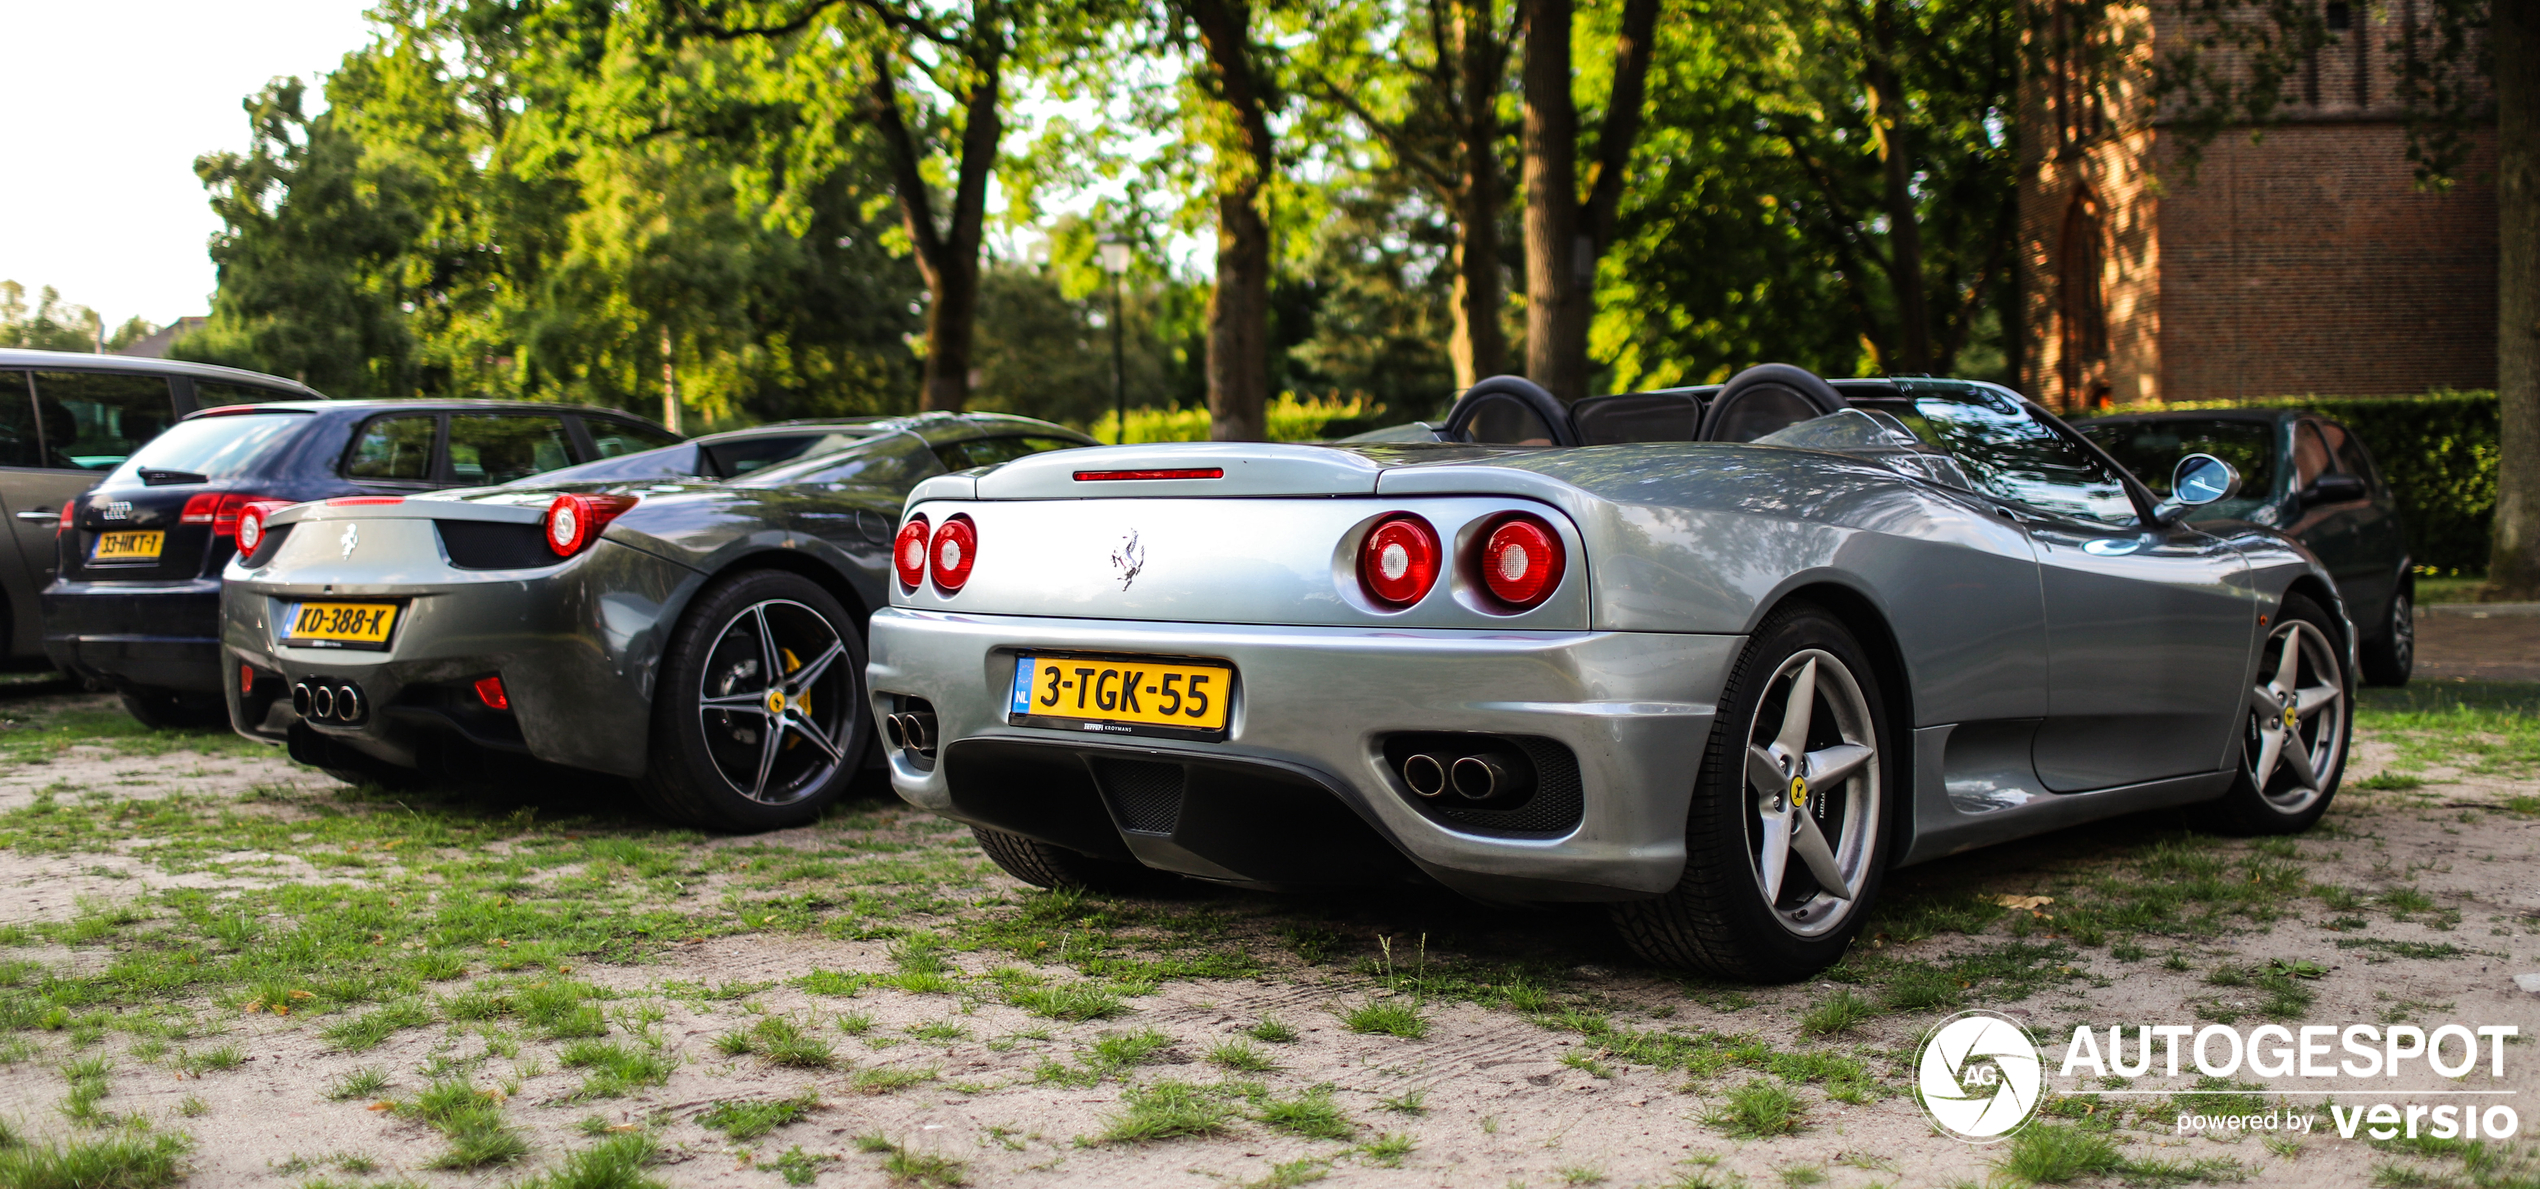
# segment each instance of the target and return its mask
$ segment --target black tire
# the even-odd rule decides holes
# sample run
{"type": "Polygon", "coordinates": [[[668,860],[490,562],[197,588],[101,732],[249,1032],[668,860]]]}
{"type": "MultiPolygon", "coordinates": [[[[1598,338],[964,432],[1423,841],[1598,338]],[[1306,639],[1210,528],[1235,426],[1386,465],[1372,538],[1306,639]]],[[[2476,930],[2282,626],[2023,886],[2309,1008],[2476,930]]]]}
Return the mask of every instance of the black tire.
{"type": "Polygon", "coordinates": [[[2351,743],[2354,683],[2344,664],[2345,651],[2338,623],[2316,603],[2300,594],[2288,594],[2273,619],[2251,685],[2248,710],[2243,715],[2234,784],[2223,797],[2196,808],[2200,825],[2217,832],[2239,835],[2300,834],[2315,824],[2334,800],[2351,743]],[[2265,773],[2259,771],[2267,736],[2282,719],[2281,705],[2261,705],[2261,692],[2278,683],[2284,641],[2294,632],[2316,633],[2316,648],[2306,642],[2294,681],[2295,693],[2334,688],[2334,698],[2307,715],[2296,706],[2293,733],[2302,740],[2303,764],[2311,769],[2311,784],[2303,787],[2297,767],[2282,757],[2265,773]]]}
{"type": "Polygon", "coordinates": [[[1138,864],[1101,859],[1013,833],[975,826],[971,829],[982,850],[1001,868],[1023,882],[1046,889],[1080,889],[1109,894],[1130,894],[1153,891],[1168,881],[1169,875],[1138,864]]]}
{"type": "Polygon", "coordinates": [[[196,694],[146,687],[131,687],[119,691],[121,701],[129,714],[139,722],[156,729],[196,729],[228,725],[228,709],[219,695],[196,694]]]}
{"type": "Polygon", "coordinates": [[[808,824],[847,792],[871,736],[871,714],[864,687],[865,649],[858,623],[834,597],[808,578],[783,570],[753,570],[724,578],[700,593],[674,632],[665,651],[653,704],[652,752],[637,791],[656,812],[679,822],[721,831],[756,832],[808,824]],[[735,701],[791,692],[797,673],[812,673],[795,701],[778,700],[777,727],[769,731],[770,713],[735,701]],[[752,755],[760,765],[745,789],[731,773],[752,755]],[[710,679],[729,707],[721,710],[703,705],[710,679]],[[761,674],[782,668],[783,689],[770,688],[761,674]],[[780,659],[765,663],[763,642],[773,641],[780,659]],[[753,626],[762,612],[771,634],[759,636],[753,626]]]}
{"type": "Polygon", "coordinates": [[[1756,631],[1727,681],[1689,809],[1686,866],[1675,888],[1656,899],[1615,904],[1608,910],[1625,943],[1651,963],[1744,982],[1779,983],[1805,978],[1838,961],[1863,926],[1882,881],[1897,794],[1907,781],[1870,657],[1843,622],[1814,605],[1794,604],[1775,611],[1756,631]],[[1805,658],[1819,659],[1809,678],[1815,692],[1802,751],[1811,763],[1833,744],[1866,736],[1874,756],[1865,771],[1843,778],[1835,795],[1794,779],[1786,797],[1766,797],[1750,779],[1748,751],[1766,717],[1780,731],[1805,658]],[[1848,901],[1828,896],[1792,845],[1775,901],[1766,900],[1761,816],[1770,803],[1832,825],[1836,858],[1847,855],[1856,890],[1848,901]],[[1839,795],[1843,809],[1825,808],[1839,795]]]}
{"type": "Polygon", "coordinates": [[[2358,658],[2365,683],[2375,686],[2400,687],[2408,683],[2412,674],[2414,654],[2414,608],[2412,580],[2404,580],[2391,598],[2379,632],[2360,641],[2358,658]]]}

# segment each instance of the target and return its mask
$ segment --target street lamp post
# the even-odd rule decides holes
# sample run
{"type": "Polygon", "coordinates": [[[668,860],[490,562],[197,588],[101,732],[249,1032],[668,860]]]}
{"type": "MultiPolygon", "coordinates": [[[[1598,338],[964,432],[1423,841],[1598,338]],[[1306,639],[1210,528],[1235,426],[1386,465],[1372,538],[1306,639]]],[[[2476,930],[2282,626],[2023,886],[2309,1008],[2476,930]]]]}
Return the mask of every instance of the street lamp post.
{"type": "Polygon", "coordinates": [[[1102,267],[1111,275],[1113,292],[1112,331],[1114,363],[1116,432],[1116,443],[1126,444],[1125,359],[1123,303],[1123,276],[1132,259],[1131,245],[1114,236],[1106,235],[1099,241],[1099,254],[1102,267]]]}

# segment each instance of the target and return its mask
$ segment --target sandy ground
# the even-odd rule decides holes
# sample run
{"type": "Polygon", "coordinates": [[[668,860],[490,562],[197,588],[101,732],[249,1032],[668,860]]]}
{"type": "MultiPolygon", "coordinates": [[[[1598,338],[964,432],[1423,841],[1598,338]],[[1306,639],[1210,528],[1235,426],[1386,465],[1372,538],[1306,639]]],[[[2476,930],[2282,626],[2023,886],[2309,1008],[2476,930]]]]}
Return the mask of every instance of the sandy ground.
{"type": "MultiPolygon", "coordinates": [[[[859,1135],[961,1160],[975,1185],[1220,1186],[1323,1173],[1329,1184],[1397,1186],[1789,1184],[1942,1186],[1991,1179],[2002,1152],[1939,1136],[1904,1089],[1916,1040],[1938,1013],[1884,1014],[1832,1043],[1868,1055],[1887,1092],[1856,1106],[1808,1090],[1804,1132],[1742,1143],[1703,1119],[1744,1074],[1702,1081],[1606,1059],[1608,1078],[1561,1062],[1598,1044],[1505,1010],[1434,1003],[1425,1040],[1351,1034],[1337,1016],[1377,990],[1336,966],[1284,968],[1254,979],[1171,982],[1110,1023],[1054,1024],[989,999],[868,990],[852,999],[811,995],[781,983],[810,969],[890,971],[886,944],[764,935],[678,946],[644,963],[577,970],[665,1013],[655,1029],[681,1063],[667,1085],[599,1103],[569,1100],[582,1078],[533,1044],[485,1069],[520,1081],[507,1113],[534,1143],[529,1164],[473,1174],[426,1171],[442,1137],[364,1102],[328,1102],[323,1089],[358,1067],[389,1070],[391,1098],[420,1089],[424,1062],[482,1052],[488,1039],[467,1025],[410,1029],[357,1056],[330,1052],[308,1020],[205,1011],[229,1031],[192,1044],[237,1043],[249,1056],[238,1069],[192,1077],[137,1062],[119,1062],[109,1106],[195,1136],[190,1185],[376,1184],[398,1178],[431,1186],[503,1186],[588,1143],[575,1128],[586,1117],[656,1127],[668,1159],[654,1174],[673,1186],[783,1185],[768,1163],[792,1147],[825,1157],[818,1185],[867,1186],[891,1183],[859,1135]],[[1161,1063],[1130,1071],[1133,1082],[1218,1079],[1205,1052],[1267,1016],[1295,1026],[1296,1043],[1264,1046],[1281,1068],[1258,1077],[1282,1097],[1327,1084],[1367,1141],[1388,1132],[1416,1142],[1399,1167],[1381,1167],[1349,1143],[1297,1138],[1245,1121],[1224,1137],[1109,1147],[1089,1143],[1122,1108],[1118,1081],[1083,1089],[1034,1083],[1033,1068],[1112,1033],[1154,1027],[1175,1040],[1161,1063]],[[856,1040],[828,1031],[848,1061],[835,1071],[799,1072],[717,1052],[715,1037],[768,1013],[824,1024],[848,1010],[872,1013],[876,1026],[856,1040]],[[754,1143],[733,1143],[695,1122],[712,1102],[792,1096],[809,1086],[824,1104],[806,1119],[754,1143]],[[668,981],[779,983],[740,1001],[648,997],[668,981]],[[874,1068],[933,1070],[938,1079],[892,1094],[859,1094],[850,1079],[874,1068]],[[962,1026],[966,1039],[918,1041],[907,1029],[946,1020],[962,1026]],[[1380,1100],[1425,1090],[1425,1114],[1392,1113],[1380,1100]],[[345,1156],[377,1165],[367,1178],[329,1169],[345,1156]]],[[[2540,967],[2540,818],[2492,808],[2530,785],[2471,777],[2413,792],[2346,793],[2313,844],[2310,880],[2365,890],[2408,882],[2460,914],[2454,929],[2376,919],[2367,937],[2472,948],[2470,958],[2404,958],[2336,946],[2327,910],[2307,899],[2269,931],[2155,941],[2152,957],[2127,962],[2085,947],[2076,959],[2092,977],[1999,1005],[2050,1038],[2050,1065],[2074,1023],[2197,1023],[2197,1005],[2256,993],[2207,985],[2203,973],[2221,962],[2312,961],[2328,968],[2304,1024],[2372,1022],[2397,1007],[2424,1023],[2510,1024],[2540,1035],[2540,999],[2517,990],[2509,976],[2540,967]],[[2173,946],[2192,960],[2188,971],[2164,970],[2157,958],[2173,946]]],[[[1754,989],[1738,997],[1660,977],[1613,958],[1579,968],[1620,1024],[1752,1034],[1780,1048],[1803,1048],[1797,1017],[1834,992],[1831,984],[1754,989]]],[[[227,795],[270,783],[330,784],[276,756],[121,758],[100,747],[0,777],[0,810],[25,804],[40,787],[83,786],[82,796],[227,795]]],[[[2237,1160],[2253,1185],[2368,1186],[2385,1154],[2335,1136],[2314,1092],[2281,1099],[2320,1123],[2290,1155],[2268,1151],[2258,1138],[2127,1131],[2131,1157],[2237,1160]]],[[[122,853],[0,854],[0,923],[67,919],[81,899],[128,901],[145,888],[239,884],[249,877],[172,876],[122,853]]],[[[2130,819],[1948,859],[1897,874],[1890,894],[1935,887],[2022,894],[2043,888],[2110,847],[2173,823],[2130,819]]],[[[59,1044],[0,1068],[0,1115],[37,1134],[68,1134],[53,1109],[63,1093],[59,1044]]],[[[2507,1048],[2504,1078],[2402,1079],[2389,1090],[2500,1089],[2525,1104],[2540,1087],[2540,1050],[2507,1048]]],[[[1558,949],[1592,917],[1541,913],[1509,928],[1558,949]]],[[[2002,940],[1998,933],[1880,947],[1901,958],[1930,958],[2002,940]]],[[[105,960],[94,951],[38,946],[0,954],[78,970],[105,960]]],[[[280,855],[259,881],[340,879],[280,855]]],[[[2391,747],[2366,739],[2349,786],[2386,764],[2391,747]]],[[[954,961],[971,974],[1010,960],[962,953],[954,961]]],[[[2139,1089],[2185,1088],[2186,1079],[2151,1077],[2139,1089]]],[[[747,845],[799,842],[781,833],[747,845]]]]}

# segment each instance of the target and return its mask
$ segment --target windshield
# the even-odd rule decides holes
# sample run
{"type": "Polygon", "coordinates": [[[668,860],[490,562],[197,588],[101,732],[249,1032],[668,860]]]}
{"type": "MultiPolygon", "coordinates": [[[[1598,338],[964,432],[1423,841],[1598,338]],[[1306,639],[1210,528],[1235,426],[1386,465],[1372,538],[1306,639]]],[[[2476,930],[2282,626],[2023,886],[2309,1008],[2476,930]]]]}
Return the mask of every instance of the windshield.
{"type": "Polygon", "coordinates": [[[2194,509],[2187,520],[2244,519],[2273,500],[2277,485],[2274,467],[2276,426],[2274,422],[2215,418],[2166,418],[2146,421],[2083,423],[2075,428],[2105,450],[2160,498],[2168,499],[2174,469],[2181,458],[2192,453],[2212,454],[2233,466],[2243,476],[2239,495],[2194,509]]]}
{"type": "Polygon", "coordinates": [[[2046,512],[2111,526],[2128,527],[2138,522],[2138,514],[2119,476],[2077,444],[2067,439],[2011,401],[1972,391],[1962,394],[1914,395],[1911,412],[1898,412],[1895,417],[1921,439],[1950,453],[1978,490],[2046,512]]]}
{"type": "Polygon", "coordinates": [[[112,480],[119,483],[147,470],[198,474],[215,481],[243,477],[259,472],[271,450],[298,429],[314,421],[308,414],[271,413],[221,415],[181,421],[145,444],[117,469],[112,480]]]}
{"type": "Polygon", "coordinates": [[[846,484],[907,485],[945,469],[925,443],[913,434],[902,432],[864,440],[848,450],[807,455],[794,460],[753,471],[736,483],[741,486],[774,486],[794,484],[846,484]]]}

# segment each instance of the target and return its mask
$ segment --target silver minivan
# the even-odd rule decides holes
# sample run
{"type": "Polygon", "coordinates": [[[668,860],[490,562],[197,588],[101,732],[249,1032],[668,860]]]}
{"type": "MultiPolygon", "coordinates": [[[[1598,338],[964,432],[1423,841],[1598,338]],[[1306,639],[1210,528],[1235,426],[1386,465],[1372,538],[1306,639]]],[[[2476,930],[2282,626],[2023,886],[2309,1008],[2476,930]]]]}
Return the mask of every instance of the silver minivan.
{"type": "Polygon", "coordinates": [[[325,399],[323,394],[292,380],[228,367],[137,357],[0,348],[0,511],[5,511],[11,543],[0,549],[0,632],[6,635],[0,654],[13,660],[46,655],[39,595],[56,577],[56,533],[65,503],[79,497],[178,418],[197,409],[268,401],[325,399]]]}

